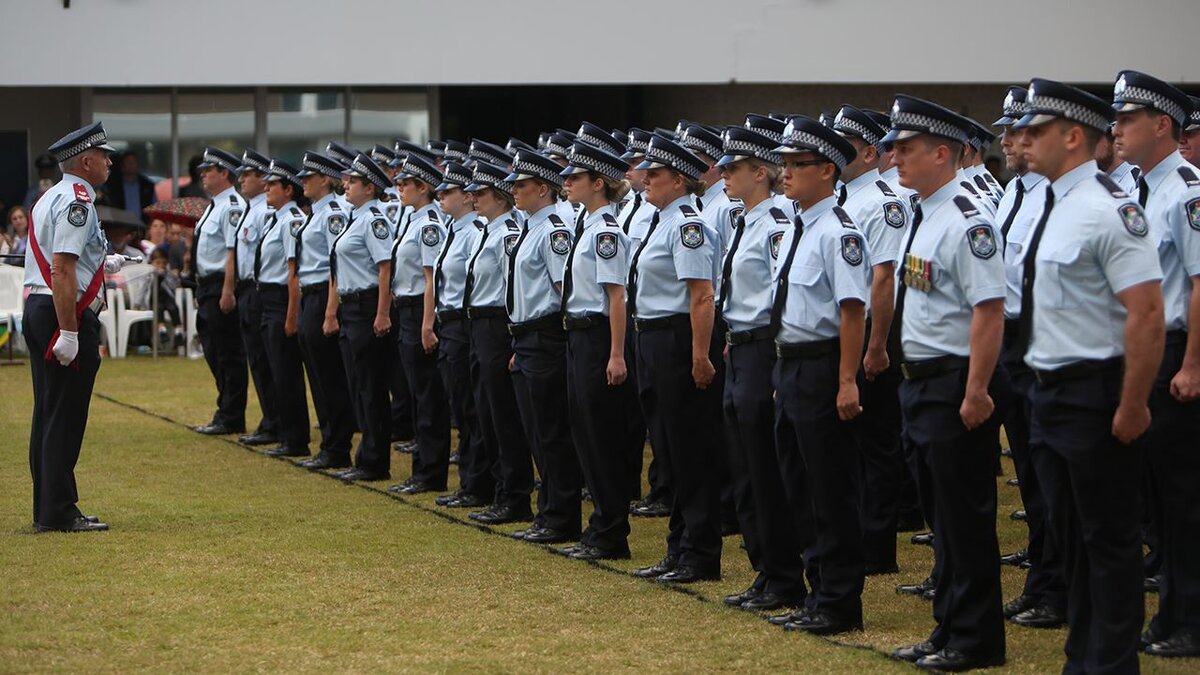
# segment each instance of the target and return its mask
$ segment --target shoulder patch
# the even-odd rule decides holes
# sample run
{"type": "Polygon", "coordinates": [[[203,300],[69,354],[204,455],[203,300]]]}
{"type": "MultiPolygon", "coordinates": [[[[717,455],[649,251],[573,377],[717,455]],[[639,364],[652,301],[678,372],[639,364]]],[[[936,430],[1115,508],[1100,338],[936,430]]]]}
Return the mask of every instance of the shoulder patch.
{"type": "Polygon", "coordinates": [[[548,219],[551,223],[553,227],[565,227],[564,221],[556,213],[552,213],[548,215],[548,219]]]}
{"type": "Polygon", "coordinates": [[[688,204],[681,204],[679,208],[685,217],[690,218],[694,218],[698,216],[698,213],[692,205],[688,204]]]}
{"type": "Polygon", "coordinates": [[[290,232],[293,237],[297,236],[304,223],[304,219],[293,219],[289,225],[290,232]]]}
{"type": "Polygon", "coordinates": [[[772,259],[778,259],[781,243],[786,233],[781,231],[770,234],[769,239],[769,249],[772,259]]]}
{"type": "Polygon", "coordinates": [[[1101,185],[1115,198],[1122,199],[1127,199],[1131,196],[1109,176],[1103,172],[1098,172],[1095,177],[1101,185]]]}
{"type": "Polygon", "coordinates": [[[1197,178],[1196,174],[1190,167],[1184,166],[1179,166],[1177,171],[1188,187],[1193,187],[1200,186],[1200,178],[1197,178]]]}
{"type": "Polygon", "coordinates": [[[983,259],[989,259],[996,253],[997,247],[995,235],[992,226],[984,224],[972,227],[967,231],[966,236],[972,252],[977,257],[983,259]]]}
{"type": "Polygon", "coordinates": [[[856,233],[852,234],[845,234],[841,236],[841,254],[844,260],[851,266],[857,266],[862,264],[864,258],[863,253],[863,249],[861,236],[856,233]]]}
{"type": "Polygon", "coordinates": [[[960,186],[962,187],[972,195],[979,198],[979,194],[975,187],[968,181],[965,180],[960,182],[960,186]]]}
{"type": "MultiPolygon", "coordinates": [[[[553,253],[560,255],[564,255],[570,252],[570,239],[566,231],[557,229],[550,232],[550,246],[553,253]]],[[[555,227],[561,227],[561,219],[560,224],[555,227]]]]}
{"type": "Polygon", "coordinates": [[[231,208],[227,213],[227,224],[232,227],[237,227],[240,223],[243,215],[243,211],[239,206],[235,208],[231,208]]]}
{"type": "Polygon", "coordinates": [[[74,196],[76,201],[86,203],[90,203],[92,199],[85,185],[78,183],[74,183],[73,186],[74,196]]]}
{"type": "Polygon", "coordinates": [[[738,220],[743,217],[745,210],[744,205],[738,204],[733,204],[729,212],[730,227],[736,231],[738,220]]]}
{"type": "Polygon", "coordinates": [[[481,220],[475,219],[472,224],[477,230],[482,231],[487,226],[481,220]]]}
{"type": "Polygon", "coordinates": [[[505,254],[511,256],[516,247],[516,245],[519,239],[519,235],[509,235],[504,238],[504,244],[505,254]]]}
{"type": "Polygon", "coordinates": [[[426,225],[421,232],[421,240],[424,245],[429,246],[436,246],[441,240],[441,233],[439,229],[436,225],[426,225]]]}
{"type": "Polygon", "coordinates": [[[613,227],[618,227],[619,225],[615,217],[609,213],[602,214],[602,219],[606,226],[613,227]]]}
{"type": "Polygon", "coordinates": [[[969,219],[980,215],[980,212],[974,203],[968,198],[962,195],[957,195],[952,199],[965,218],[969,219]]]}
{"type": "Polygon", "coordinates": [[[519,231],[520,229],[518,225],[515,220],[511,219],[506,219],[505,224],[508,230],[519,231]]]}
{"type": "Polygon", "coordinates": [[[371,226],[373,234],[376,238],[381,240],[388,239],[391,235],[389,222],[384,218],[380,217],[372,221],[371,226]]]}
{"type": "MultiPolygon", "coordinates": [[[[1139,237],[1144,237],[1148,232],[1148,226],[1141,208],[1136,203],[1128,202],[1118,207],[1118,212],[1126,229],[1133,235],[1139,237]]],[[[1192,222],[1189,210],[1189,222],[1192,222]]],[[[1194,224],[1191,226],[1200,229],[1194,224]]]]}
{"type": "Polygon", "coordinates": [[[889,184],[883,180],[879,180],[874,183],[886,197],[897,198],[897,196],[891,188],[889,184]]]}
{"type": "Polygon", "coordinates": [[[87,222],[88,208],[87,204],[79,201],[75,201],[68,206],[67,213],[67,220],[73,227],[81,227],[87,222]]]}
{"type": "Polygon", "coordinates": [[[618,248],[618,240],[616,234],[608,232],[599,232],[596,237],[596,253],[599,258],[606,259],[611,259],[617,254],[618,248]]]}
{"type": "Polygon", "coordinates": [[[681,242],[685,247],[693,249],[700,247],[704,242],[704,234],[702,225],[698,223],[686,223],[680,226],[681,242]]]}
{"type": "Polygon", "coordinates": [[[1187,215],[1189,224],[1193,230],[1200,230],[1200,198],[1196,198],[1187,202],[1185,206],[1185,211],[1187,215]]]}
{"type": "Polygon", "coordinates": [[[884,203],[883,208],[884,221],[890,226],[896,228],[901,228],[905,226],[907,218],[903,208],[899,201],[889,201],[884,203]]]}
{"type": "Polygon", "coordinates": [[[777,207],[773,207],[768,211],[778,225],[790,225],[791,221],[787,217],[783,211],[777,207]]]}
{"type": "Polygon", "coordinates": [[[384,209],[385,214],[388,219],[394,221],[397,219],[399,210],[399,205],[389,203],[384,209]]]}
{"type": "Polygon", "coordinates": [[[333,235],[339,235],[344,230],[346,223],[345,217],[340,214],[331,214],[328,219],[327,224],[328,232],[333,235]]]}
{"type": "Polygon", "coordinates": [[[839,220],[844,228],[857,229],[853,220],[847,212],[841,206],[833,206],[832,210],[839,220]]]}

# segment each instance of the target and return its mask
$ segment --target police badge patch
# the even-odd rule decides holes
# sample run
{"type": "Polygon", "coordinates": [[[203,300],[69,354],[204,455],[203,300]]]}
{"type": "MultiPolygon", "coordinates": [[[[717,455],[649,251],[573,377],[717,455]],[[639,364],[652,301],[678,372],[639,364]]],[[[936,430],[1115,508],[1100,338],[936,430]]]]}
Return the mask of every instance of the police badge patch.
{"type": "Polygon", "coordinates": [[[967,238],[973,254],[982,259],[989,259],[996,253],[997,247],[995,237],[991,226],[985,225],[980,225],[971,228],[967,233],[967,238]]]}
{"type": "Polygon", "coordinates": [[[341,215],[334,214],[329,217],[327,227],[329,233],[336,236],[342,232],[345,226],[345,218],[341,215]]]}
{"type": "Polygon", "coordinates": [[[232,227],[237,227],[240,223],[243,215],[243,211],[239,209],[232,209],[228,211],[227,220],[227,224],[232,227]]]}
{"type": "Polygon", "coordinates": [[[1141,209],[1138,205],[1132,203],[1128,203],[1119,207],[1118,211],[1121,217],[1125,227],[1131,234],[1138,237],[1142,237],[1146,235],[1148,231],[1148,227],[1141,209]]]}
{"type": "Polygon", "coordinates": [[[729,212],[730,224],[731,229],[736,230],[738,225],[738,220],[744,215],[744,206],[733,206],[729,212]]]}
{"type": "Polygon", "coordinates": [[[421,239],[423,244],[427,246],[436,246],[441,241],[439,229],[435,226],[431,225],[426,225],[422,230],[421,239]]]}
{"type": "Polygon", "coordinates": [[[892,201],[884,204],[884,214],[885,222],[890,226],[897,228],[903,227],[905,223],[905,215],[902,206],[899,202],[892,201]]]}
{"type": "Polygon", "coordinates": [[[778,259],[780,247],[785,234],[784,232],[778,232],[770,235],[769,240],[770,254],[773,259],[778,259]]]}
{"type": "Polygon", "coordinates": [[[385,207],[385,214],[388,219],[394,222],[396,219],[399,208],[399,206],[395,204],[390,204],[385,207]]]}
{"type": "Polygon", "coordinates": [[[516,247],[519,237],[518,235],[510,235],[505,237],[504,244],[505,254],[511,256],[516,247]]]}
{"type": "Polygon", "coordinates": [[[844,260],[851,266],[859,266],[863,261],[863,257],[862,242],[859,236],[855,234],[846,234],[841,237],[841,254],[844,260]]]}
{"type": "Polygon", "coordinates": [[[1185,209],[1187,214],[1189,223],[1192,229],[1200,230],[1200,197],[1187,202],[1185,209]]]}
{"type": "Polygon", "coordinates": [[[566,231],[559,230],[555,230],[550,233],[550,245],[551,249],[555,254],[564,255],[568,253],[570,249],[570,240],[566,231]]]}
{"type": "Polygon", "coordinates": [[[385,219],[377,219],[372,222],[372,230],[375,237],[382,240],[390,237],[390,229],[388,221],[385,219]]]}
{"type": "Polygon", "coordinates": [[[293,220],[290,224],[290,231],[292,236],[296,237],[304,223],[304,220],[293,220]]]}
{"type": "Polygon", "coordinates": [[[76,227],[81,227],[87,222],[87,207],[83,204],[76,202],[68,206],[67,215],[67,221],[72,225],[76,227]]]}
{"type": "Polygon", "coordinates": [[[617,238],[615,234],[609,233],[599,233],[596,239],[596,250],[597,256],[603,259],[610,259],[614,257],[618,250],[617,238]]]}
{"type": "Polygon", "coordinates": [[[686,223],[680,227],[681,237],[681,242],[685,247],[694,249],[700,247],[704,242],[704,235],[702,226],[697,223],[686,223]]]}

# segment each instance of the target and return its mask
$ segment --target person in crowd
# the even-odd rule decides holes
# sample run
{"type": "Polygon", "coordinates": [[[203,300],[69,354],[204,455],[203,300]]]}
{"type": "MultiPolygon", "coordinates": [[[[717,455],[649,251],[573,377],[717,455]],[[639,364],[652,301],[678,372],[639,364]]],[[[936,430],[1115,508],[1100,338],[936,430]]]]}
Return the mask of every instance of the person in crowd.
{"type": "Polygon", "coordinates": [[[127,210],[143,218],[144,223],[149,221],[143,214],[143,209],[157,201],[154,183],[146,176],[141,173],[138,155],[130,150],[119,157],[118,170],[112,174],[104,187],[107,204],[115,208],[127,210]]]}

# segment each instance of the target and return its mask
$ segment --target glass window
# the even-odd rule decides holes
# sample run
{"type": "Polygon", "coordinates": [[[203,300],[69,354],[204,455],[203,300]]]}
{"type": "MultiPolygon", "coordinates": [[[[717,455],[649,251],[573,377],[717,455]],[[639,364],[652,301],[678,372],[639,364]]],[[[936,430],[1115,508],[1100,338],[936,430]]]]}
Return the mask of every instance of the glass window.
{"type": "Polygon", "coordinates": [[[92,97],[93,119],[102,122],[113,146],[122,151],[133,151],[139,158],[140,171],[156,181],[171,177],[171,109],[169,93],[147,93],[124,90],[120,92],[97,90],[92,97]]]}
{"type": "Polygon", "coordinates": [[[255,129],[254,94],[250,90],[238,93],[216,92],[209,93],[191,92],[178,94],[179,174],[181,187],[189,182],[188,165],[190,159],[201,155],[206,146],[216,147],[232,153],[240,158],[245,148],[254,146],[255,129]]]}
{"type": "Polygon", "coordinates": [[[391,146],[395,137],[401,137],[415,143],[424,143],[429,137],[428,98],[425,90],[417,91],[386,92],[356,91],[351,93],[351,145],[366,151],[377,143],[391,146]]]}
{"type": "Polygon", "coordinates": [[[345,135],[345,112],[344,97],[342,91],[280,91],[269,93],[267,97],[267,130],[269,138],[269,155],[299,166],[305,151],[314,150],[322,152],[330,141],[343,142],[345,135]]]}

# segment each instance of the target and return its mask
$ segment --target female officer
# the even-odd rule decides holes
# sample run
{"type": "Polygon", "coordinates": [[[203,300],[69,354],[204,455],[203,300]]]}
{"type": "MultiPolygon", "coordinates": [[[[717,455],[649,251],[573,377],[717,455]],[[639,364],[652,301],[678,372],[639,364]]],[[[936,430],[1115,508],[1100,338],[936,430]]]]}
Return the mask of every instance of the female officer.
{"type": "MultiPolygon", "coordinates": [[[[566,196],[584,215],[583,228],[567,260],[562,285],[563,325],[567,332],[567,390],[575,449],[595,507],[579,545],[563,551],[572,558],[588,560],[628,558],[630,484],[627,454],[618,451],[628,446],[627,429],[623,423],[624,413],[634,393],[627,379],[625,352],[626,315],[625,308],[625,283],[628,275],[629,243],[615,216],[616,206],[630,188],[623,179],[628,163],[616,155],[583,142],[574,143],[563,172],[566,196]]],[[[644,434],[636,443],[642,445],[644,434]]]]}
{"type": "Polygon", "coordinates": [[[467,265],[467,279],[463,294],[463,304],[469,320],[472,382],[486,453],[497,485],[493,504],[481,511],[469,513],[469,518],[491,525],[525,521],[532,519],[529,501],[533,488],[533,471],[528,441],[521,423],[510,365],[512,357],[512,341],[507,329],[505,294],[509,257],[522,231],[515,214],[511,183],[506,181],[507,170],[482,160],[476,160],[471,183],[464,189],[475,196],[476,211],[488,222],[479,234],[467,265]]]}
{"type": "Polygon", "coordinates": [[[635,571],[636,576],[681,583],[720,578],[720,480],[712,468],[718,461],[716,416],[720,414],[720,403],[708,390],[716,372],[709,355],[714,319],[714,244],[717,236],[705,225],[695,207],[695,196],[704,192],[700,178],[708,165],[675,142],[656,135],[647,147],[645,161],[637,167],[646,170],[644,198],[658,210],[631,261],[629,301],[637,335],[638,389],[649,427],[659,427],[662,448],[654,446],[674,492],[669,527],[667,555],[658,564],[635,571]]]}
{"type": "Polygon", "coordinates": [[[514,352],[514,369],[521,375],[515,379],[516,395],[542,481],[538,496],[538,514],[531,528],[513,534],[533,543],[559,543],[576,539],[580,533],[582,477],[571,441],[566,396],[566,338],[561,319],[561,286],[566,258],[571,249],[572,230],[557,212],[558,193],[562,186],[561,166],[553,160],[528,150],[518,152],[513,163],[513,172],[505,179],[513,183],[515,206],[529,215],[526,225],[511,254],[508,269],[507,305],[514,352]]]}
{"type": "Polygon", "coordinates": [[[349,449],[356,427],[347,386],[346,368],[335,337],[325,337],[322,329],[329,292],[330,265],[329,254],[332,242],[347,226],[349,215],[338,198],[342,190],[341,172],[345,167],[338,162],[315,152],[306,152],[298,175],[304,187],[304,195],[311,203],[311,215],[293,239],[289,257],[289,320],[297,323],[300,350],[307,373],[322,439],[318,456],[298,463],[308,469],[345,468],[350,466],[349,449]]]}
{"type": "Polygon", "coordinates": [[[262,307],[261,333],[276,393],[276,405],[279,418],[279,447],[266,452],[269,456],[294,457],[309,455],[310,429],[302,359],[297,337],[296,307],[291,306],[298,300],[289,294],[288,254],[295,237],[307,218],[298,205],[298,201],[306,203],[295,167],[279,160],[272,160],[267,172],[266,204],[273,209],[262,223],[253,257],[253,268],[262,307]]]}
{"type": "Polygon", "coordinates": [[[405,158],[396,179],[406,211],[400,222],[391,258],[394,271],[390,285],[399,320],[398,343],[399,354],[415,406],[417,446],[412,455],[412,474],[410,478],[388,489],[394,492],[415,494],[446,489],[450,441],[449,426],[449,402],[437,365],[438,338],[435,332],[435,308],[433,272],[445,233],[438,211],[432,205],[436,186],[441,183],[441,175],[430,161],[414,152],[405,158]]]}
{"type": "Polygon", "coordinates": [[[789,514],[774,443],[774,388],[770,377],[776,358],[769,325],[773,280],[781,240],[792,226],[790,218],[776,204],[773,193],[782,186],[781,157],[773,151],[778,142],[764,135],[742,127],[729,127],[724,135],[723,156],[715,165],[720,168],[729,198],[742,200],[745,211],[738,213],[723,265],[722,283],[717,303],[727,323],[726,374],[723,403],[730,469],[737,513],[750,562],[759,575],[749,589],[726,599],[727,604],[757,611],[797,605],[805,596],[801,551],[795,525],[789,514]]]}
{"type": "Polygon", "coordinates": [[[334,474],[345,480],[381,481],[390,478],[390,446],[391,419],[387,380],[394,354],[394,344],[388,339],[390,328],[391,228],[379,201],[391,183],[384,171],[365,154],[359,153],[345,172],[345,197],[353,209],[349,224],[334,241],[331,250],[331,278],[324,324],[324,335],[340,334],[350,387],[353,394],[362,435],[353,468],[334,474]]]}

